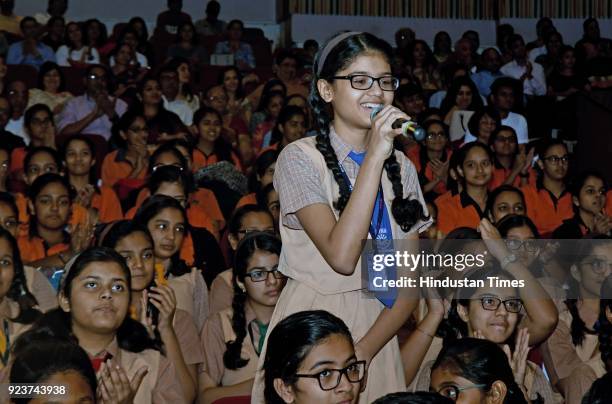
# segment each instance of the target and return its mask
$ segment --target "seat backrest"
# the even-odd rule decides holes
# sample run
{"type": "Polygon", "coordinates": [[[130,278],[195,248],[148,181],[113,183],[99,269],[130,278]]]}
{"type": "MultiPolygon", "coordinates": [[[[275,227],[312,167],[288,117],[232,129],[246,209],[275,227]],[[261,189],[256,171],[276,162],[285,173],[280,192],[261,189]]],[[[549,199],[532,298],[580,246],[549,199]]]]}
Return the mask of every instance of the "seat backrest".
{"type": "Polygon", "coordinates": [[[7,75],[4,82],[9,83],[13,81],[19,80],[24,82],[28,88],[37,88],[37,81],[38,71],[33,66],[27,65],[8,65],[7,75]]]}
{"type": "Polygon", "coordinates": [[[85,83],[84,81],[86,74],[87,69],[83,67],[60,67],[61,70],[65,78],[66,84],[66,90],[76,96],[81,95],[85,92],[85,83]]]}

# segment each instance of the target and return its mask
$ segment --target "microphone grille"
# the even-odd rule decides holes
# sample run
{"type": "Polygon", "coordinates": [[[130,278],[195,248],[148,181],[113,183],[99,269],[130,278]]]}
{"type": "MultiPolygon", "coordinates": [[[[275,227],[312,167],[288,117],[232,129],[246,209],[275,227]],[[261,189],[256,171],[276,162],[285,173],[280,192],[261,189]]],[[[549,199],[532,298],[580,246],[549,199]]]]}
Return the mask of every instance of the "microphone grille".
{"type": "Polygon", "coordinates": [[[379,106],[372,108],[370,115],[370,119],[373,120],[376,116],[384,107],[384,106],[379,105],[379,106]]]}

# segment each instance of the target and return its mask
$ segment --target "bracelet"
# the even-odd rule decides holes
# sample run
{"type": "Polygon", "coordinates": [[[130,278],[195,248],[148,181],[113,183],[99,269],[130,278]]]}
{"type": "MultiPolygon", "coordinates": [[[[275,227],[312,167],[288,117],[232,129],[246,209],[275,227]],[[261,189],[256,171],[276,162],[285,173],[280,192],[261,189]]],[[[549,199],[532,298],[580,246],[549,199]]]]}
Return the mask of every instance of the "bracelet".
{"type": "Polygon", "coordinates": [[[427,332],[423,330],[419,327],[417,327],[416,330],[421,332],[423,334],[433,339],[434,337],[435,339],[435,336],[430,334],[427,332]]]}

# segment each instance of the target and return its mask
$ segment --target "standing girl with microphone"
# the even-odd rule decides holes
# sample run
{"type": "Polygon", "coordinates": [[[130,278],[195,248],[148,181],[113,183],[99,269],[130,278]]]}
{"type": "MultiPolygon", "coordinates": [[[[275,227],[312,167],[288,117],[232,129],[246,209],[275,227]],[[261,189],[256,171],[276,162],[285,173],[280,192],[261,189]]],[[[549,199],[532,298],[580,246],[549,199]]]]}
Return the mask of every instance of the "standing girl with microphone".
{"type": "MultiPolygon", "coordinates": [[[[401,152],[393,150],[393,139],[401,133],[401,128],[393,129],[391,125],[399,119],[410,120],[407,115],[390,104],[400,81],[391,75],[391,47],[384,41],[370,34],[350,32],[341,34],[331,39],[316,58],[310,100],[320,128],[317,136],[300,139],[286,146],[281,153],[276,166],[273,185],[279,194],[281,208],[280,229],[283,245],[278,269],[290,279],[280,297],[270,323],[270,331],[281,320],[294,313],[307,310],[326,310],[339,317],[347,324],[355,340],[357,360],[365,360],[370,370],[360,401],[368,403],[388,393],[405,390],[402,366],[395,334],[416,307],[417,299],[401,292],[396,299],[368,299],[363,292],[360,257],[363,250],[362,241],[368,237],[380,240],[409,239],[401,248],[416,251],[418,244],[418,232],[425,230],[429,223],[415,168],[401,152]],[[371,111],[381,106],[382,110],[371,120],[371,111]]],[[[263,403],[263,363],[260,359],[253,390],[252,403],[263,403]]]]}

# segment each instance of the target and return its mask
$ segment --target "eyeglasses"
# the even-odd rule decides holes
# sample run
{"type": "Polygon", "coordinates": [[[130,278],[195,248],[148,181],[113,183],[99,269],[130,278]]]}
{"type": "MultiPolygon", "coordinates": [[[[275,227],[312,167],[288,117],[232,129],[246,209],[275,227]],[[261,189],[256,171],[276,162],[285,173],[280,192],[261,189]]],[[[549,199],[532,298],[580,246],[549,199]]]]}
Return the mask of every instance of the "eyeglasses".
{"type": "Polygon", "coordinates": [[[512,313],[519,313],[522,308],[522,303],[520,299],[514,299],[502,300],[496,297],[492,296],[484,296],[480,298],[481,304],[483,309],[489,311],[496,311],[501,306],[502,302],[507,312],[512,313]]]}
{"type": "Polygon", "coordinates": [[[228,101],[228,98],[224,96],[211,96],[208,98],[210,102],[214,102],[219,101],[224,102],[228,101]]]}
{"type": "Polygon", "coordinates": [[[107,80],[107,79],[106,75],[100,75],[100,76],[93,74],[91,74],[87,77],[91,80],[101,80],[99,81],[105,80],[103,81],[107,80]]]}
{"type": "Polygon", "coordinates": [[[551,156],[541,159],[549,162],[553,165],[558,165],[561,163],[565,165],[569,163],[569,156],[565,155],[560,157],[558,156],[551,156]]]}
{"type": "Polygon", "coordinates": [[[169,166],[177,168],[179,171],[183,171],[184,169],[184,167],[183,167],[177,163],[175,164],[169,164],[171,165],[165,164],[157,164],[153,166],[152,171],[154,172],[160,168],[169,166]]]}
{"type": "Polygon", "coordinates": [[[237,234],[245,235],[256,232],[261,232],[266,233],[272,235],[276,235],[276,233],[274,229],[272,228],[268,228],[270,229],[259,230],[261,229],[246,229],[238,230],[237,234]]]}
{"type": "Polygon", "coordinates": [[[326,369],[313,375],[301,374],[296,374],[295,377],[302,378],[312,378],[317,379],[320,387],[324,391],[334,390],[340,383],[342,375],[346,375],[349,382],[353,383],[357,383],[362,381],[365,375],[365,361],[357,361],[342,369],[326,369]]]}
{"type": "Polygon", "coordinates": [[[437,393],[454,401],[457,400],[461,392],[466,390],[473,389],[481,389],[487,386],[484,384],[475,384],[473,385],[465,386],[461,387],[454,385],[449,385],[441,388],[437,393]]]}
{"type": "Polygon", "coordinates": [[[263,270],[259,269],[246,273],[245,276],[250,277],[252,282],[259,282],[266,281],[271,273],[274,279],[283,279],[286,277],[276,268],[275,268],[271,270],[263,270]]]}
{"type": "Polygon", "coordinates": [[[430,132],[432,133],[427,133],[427,139],[430,140],[441,139],[446,137],[446,134],[443,132],[430,132]]]}
{"type": "Polygon", "coordinates": [[[18,224],[17,220],[15,219],[6,219],[4,222],[2,227],[3,227],[6,229],[10,229],[15,228],[18,224]]]}
{"type": "Polygon", "coordinates": [[[380,88],[384,91],[394,91],[398,89],[399,85],[399,79],[392,76],[384,76],[376,78],[366,75],[350,75],[346,76],[335,76],[331,79],[349,80],[352,88],[359,90],[366,90],[370,89],[375,81],[379,84],[380,88]]]}
{"type": "Polygon", "coordinates": [[[524,246],[525,250],[529,252],[533,252],[537,251],[538,247],[536,240],[529,240],[509,239],[505,239],[505,243],[510,250],[518,250],[524,246]]]}
{"type": "Polygon", "coordinates": [[[602,259],[593,259],[592,261],[584,262],[581,264],[585,266],[590,266],[592,271],[597,274],[602,274],[608,271],[608,270],[612,270],[612,263],[602,259]]]}

